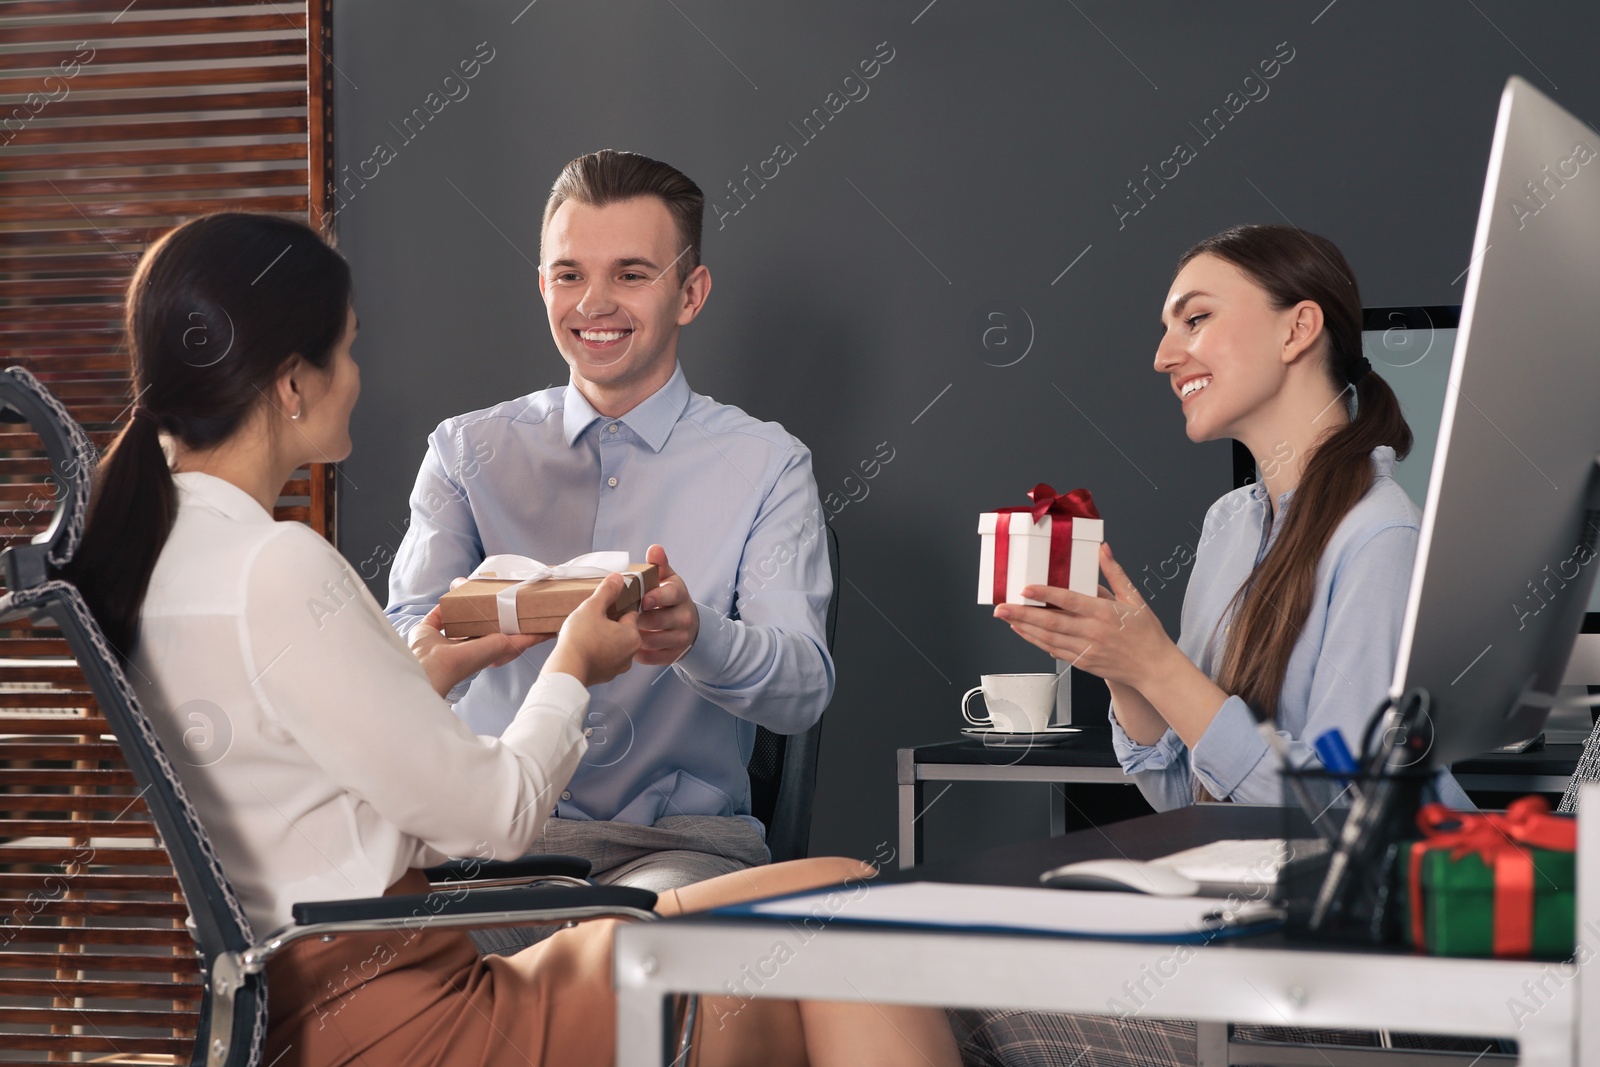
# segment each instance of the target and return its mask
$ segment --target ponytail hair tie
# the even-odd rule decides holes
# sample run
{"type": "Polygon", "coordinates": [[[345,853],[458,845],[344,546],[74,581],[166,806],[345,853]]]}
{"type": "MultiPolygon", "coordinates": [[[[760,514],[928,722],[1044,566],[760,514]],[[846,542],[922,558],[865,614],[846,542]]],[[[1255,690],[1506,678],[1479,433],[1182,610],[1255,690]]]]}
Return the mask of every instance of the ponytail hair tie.
{"type": "Polygon", "coordinates": [[[1372,369],[1369,359],[1363,355],[1358,360],[1350,377],[1350,384],[1357,385],[1372,369]]]}

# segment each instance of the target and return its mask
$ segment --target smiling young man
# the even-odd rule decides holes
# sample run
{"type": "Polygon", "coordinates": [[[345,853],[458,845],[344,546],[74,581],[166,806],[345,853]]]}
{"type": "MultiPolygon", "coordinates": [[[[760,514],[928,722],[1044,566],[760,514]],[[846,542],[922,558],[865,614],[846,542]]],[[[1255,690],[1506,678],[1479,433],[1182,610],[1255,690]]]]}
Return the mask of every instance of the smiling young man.
{"type": "MultiPolygon", "coordinates": [[[[690,391],[677,357],[680,330],[698,317],[711,290],[711,274],[700,261],[702,191],[677,169],[637,154],[605,150],[569,162],[555,182],[544,213],[539,284],[554,341],[570,369],[570,383],[444,421],[432,435],[411,499],[412,521],[391,570],[388,618],[407,635],[450,585],[492,553],[517,553],[553,564],[593,550],[621,550],[659,565],[663,584],[646,597],[639,623],[644,642],[633,671],[592,690],[586,756],[565,792],[526,800],[549,805],[555,814],[534,851],[586,856],[600,881],[661,890],[768,861],[761,824],[752,816],[747,771],[757,725],[790,735],[814,725],[831,697],[835,672],[825,644],[825,613],[832,590],[810,452],[780,427],[690,391]],[[752,578],[750,568],[773,558],[789,560],[775,575],[752,578]]],[[[452,693],[456,711],[479,735],[498,735],[511,720],[549,647],[542,644],[452,693]]]]}

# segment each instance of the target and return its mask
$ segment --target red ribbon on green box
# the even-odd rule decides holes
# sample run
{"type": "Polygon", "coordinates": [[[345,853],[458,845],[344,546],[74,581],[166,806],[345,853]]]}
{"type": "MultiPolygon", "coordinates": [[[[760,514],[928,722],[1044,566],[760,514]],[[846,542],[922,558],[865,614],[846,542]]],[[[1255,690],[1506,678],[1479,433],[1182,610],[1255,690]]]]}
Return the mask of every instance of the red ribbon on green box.
{"type": "Polygon", "coordinates": [[[1036,525],[1046,514],[1053,518],[1049,555],[1047,585],[1064,589],[1069,586],[1072,543],[1072,519],[1076,517],[1098,519],[1100,515],[1088,490],[1080,487],[1062,496],[1046,483],[1039,483],[1028,493],[1032,506],[996,509],[994,568],[995,602],[1004,601],[1007,590],[1010,518],[1012,514],[1028,513],[1036,525]]]}
{"type": "Polygon", "coordinates": [[[1476,854],[1494,874],[1493,927],[1493,953],[1500,957],[1526,957],[1532,953],[1535,891],[1533,858],[1528,848],[1570,852],[1576,850],[1576,825],[1573,820],[1552,815],[1547,801],[1541,796],[1527,796],[1512,803],[1504,814],[1457,812],[1438,802],[1423,806],[1416,819],[1425,837],[1411,846],[1409,877],[1414,942],[1420,949],[1427,944],[1422,884],[1422,859],[1429,850],[1450,849],[1452,861],[1476,854]]]}

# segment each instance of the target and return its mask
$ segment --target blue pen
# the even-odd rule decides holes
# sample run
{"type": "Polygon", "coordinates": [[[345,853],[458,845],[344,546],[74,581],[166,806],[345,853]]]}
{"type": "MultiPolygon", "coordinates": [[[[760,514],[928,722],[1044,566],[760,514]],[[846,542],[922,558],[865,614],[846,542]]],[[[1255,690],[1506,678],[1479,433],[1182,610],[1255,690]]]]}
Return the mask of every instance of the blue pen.
{"type": "MultiPolygon", "coordinates": [[[[1340,775],[1355,775],[1359,769],[1339,730],[1335,728],[1325,732],[1315,739],[1313,747],[1324,765],[1328,770],[1340,775]]],[[[1349,779],[1340,778],[1341,784],[1349,786],[1349,779]]]]}

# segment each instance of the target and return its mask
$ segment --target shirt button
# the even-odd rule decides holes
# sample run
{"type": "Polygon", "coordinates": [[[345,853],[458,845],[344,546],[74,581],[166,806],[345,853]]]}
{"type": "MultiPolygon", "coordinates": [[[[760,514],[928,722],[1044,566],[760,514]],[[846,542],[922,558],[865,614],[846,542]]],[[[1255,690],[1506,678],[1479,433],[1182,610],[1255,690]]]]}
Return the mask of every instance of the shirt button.
{"type": "Polygon", "coordinates": [[[614,423],[608,426],[608,432],[615,434],[619,429],[618,424],[614,423]]]}
{"type": "Polygon", "coordinates": [[[607,485],[610,487],[616,487],[618,483],[618,479],[615,476],[608,478],[607,485]]]}
{"type": "Polygon", "coordinates": [[[563,791],[561,794],[561,800],[570,800],[572,795],[569,791],[563,791]]]}
{"type": "Polygon", "coordinates": [[[592,736],[593,732],[593,728],[585,728],[583,733],[586,738],[592,736]]]}

